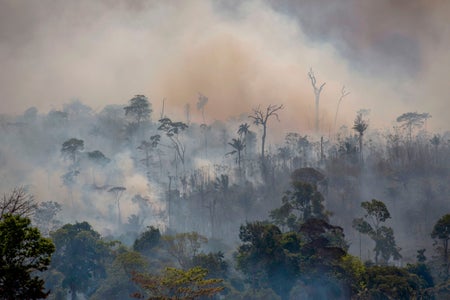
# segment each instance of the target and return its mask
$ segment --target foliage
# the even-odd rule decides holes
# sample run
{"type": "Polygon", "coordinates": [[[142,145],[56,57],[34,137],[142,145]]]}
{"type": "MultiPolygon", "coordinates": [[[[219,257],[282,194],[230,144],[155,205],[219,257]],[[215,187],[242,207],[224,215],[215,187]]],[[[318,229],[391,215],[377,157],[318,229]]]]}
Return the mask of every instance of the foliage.
{"type": "Polygon", "coordinates": [[[207,253],[209,254],[200,253],[196,255],[192,258],[192,266],[198,266],[204,269],[208,270],[207,278],[225,278],[228,270],[228,263],[224,259],[224,255],[221,251],[214,253],[207,253]]]}
{"type": "Polygon", "coordinates": [[[52,260],[52,267],[60,272],[64,275],[64,279],[62,283],[64,288],[68,288],[73,296],[78,292],[92,293],[96,287],[98,279],[105,277],[105,267],[107,262],[110,257],[110,249],[111,245],[103,241],[99,233],[93,230],[90,224],[86,222],[81,223],[67,224],[56,231],[51,233],[51,237],[57,248],[52,260]]]}
{"type": "Polygon", "coordinates": [[[51,240],[42,237],[38,229],[31,226],[31,221],[27,218],[16,215],[6,214],[0,220],[0,298],[9,300],[18,299],[35,299],[46,298],[48,293],[44,292],[44,280],[40,279],[37,275],[48,268],[55,247],[51,240]]]}
{"type": "Polygon", "coordinates": [[[182,233],[171,236],[169,235],[163,236],[167,251],[172,255],[183,269],[187,269],[192,266],[192,258],[198,254],[200,249],[203,244],[207,243],[207,238],[195,232],[189,233],[182,233]]]}
{"type": "Polygon", "coordinates": [[[411,299],[432,299],[426,293],[424,289],[426,285],[424,283],[417,275],[409,273],[407,270],[391,266],[372,266],[374,267],[367,268],[365,276],[366,287],[358,296],[362,299],[411,299]]]}
{"type": "Polygon", "coordinates": [[[192,300],[204,297],[211,297],[217,294],[223,290],[221,284],[222,280],[218,279],[205,279],[208,271],[199,267],[195,267],[185,271],[174,268],[166,268],[161,275],[140,274],[138,273],[134,274],[133,280],[143,288],[147,292],[148,296],[145,296],[139,293],[135,293],[135,298],[154,300],[192,300]]]}
{"type": "Polygon", "coordinates": [[[140,125],[142,121],[150,119],[150,115],[152,112],[151,104],[149,102],[147,97],[143,95],[137,95],[130,99],[129,101],[129,105],[124,107],[126,117],[127,116],[131,116],[135,118],[138,125],[139,126],[140,125]]]}
{"type": "Polygon", "coordinates": [[[436,240],[436,245],[438,239],[441,243],[441,247],[437,247],[437,251],[440,253],[442,274],[445,280],[449,280],[449,270],[450,266],[449,257],[449,252],[450,228],[450,214],[446,214],[439,219],[434,226],[431,235],[432,238],[436,240]]]}
{"type": "Polygon", "coordinates": [[[364,208],[366,212],[363,218],[358,218],[353,220],[353,227],[362,234],[367,234],[375,243],[375,263],[378,264],[380,255],[384,263],[387,263],[391,257],[395,260],[401,259],[400,249],[396,244],[392,227],[391,228],[380,224],[390,218],[390,214],[385,204],[381,201],[372,198],[372,201],[362,202],[360,207],[364,208]],[[364,219],[370,220],[368,222],[364,219]]]}
{"type": "Polygon", "coordinates": [[[71,160],[73,165],[74,164],[75,164],[81,151],[84,150],[84,141],[80,139],[72,138],[63,143],[62,145],[61,152],[63,156],[71,160]]]}
{"type": "Polygon", "coordinates": [[[138,286],[131,280],[132,276],[135,272],[145,272],[148,266],[147,260],[139,253],[134,251],[130,251],[123,246],[119,248],[119,249],[114,261],[107,267],[106,272],[107,276],[96,291],[90,298],[92,300],[115,299],[120,300],[132,298],[132,294],[136,292],[138,286]]]}
{"type": "Polygon", "coordinates": [[[291,183],[292,189],[285,192],[282,199],[282,207],[275,209],[270,212],[270,216],[274,223],[281,226],[296,231],[302,223],[310,218],[318,218],[328,220],[328,214],[325,210],[323,203],[324,199],[323,195],[317,190],[317,186],[303,181],[295,181],[291,183]]]}
{"type": "Polygon", "coordinates": [[[159,244],[161,236],[159,229],[152,226],[149,226],[147,230],[140,234],[140,236],[134,241],[133,248],[136,251],[143,253],[148,254],[151,249],[159,244]]]}

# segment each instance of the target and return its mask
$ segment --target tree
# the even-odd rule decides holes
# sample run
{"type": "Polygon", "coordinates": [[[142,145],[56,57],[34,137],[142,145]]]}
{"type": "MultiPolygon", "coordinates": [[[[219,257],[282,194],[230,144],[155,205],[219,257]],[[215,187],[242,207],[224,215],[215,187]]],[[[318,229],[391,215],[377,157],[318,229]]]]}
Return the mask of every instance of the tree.
{"type": "Polygon", "coordinates": [[[241,124],[240,124],[237,132],[240,138],[242,139],[244,136],[244,140],[246,136],[249,132],[250,125],[247,123],[243,123],[241,124]]]}
{"type": "Polygon", "coordinates": [[[63,156],[71,160],[73,167],[78,161],[78,159],[79,155],[84,148],[84,141],[79,139],[73,138],[71,138],[63,143],[62,145],[61,152],[63,156]]]}
{"type": "MultiPolygon", "coordinates": [[[[87,156],[90,161],[99,166],[103,167],[107,165],[111,160],[104,155],[101,151],[97,150],[94,151],[88,152],[87,151],[87,156]]],[[[95,185],[95,177],[94,168],[92,168],[93,185],[94,183],[95,185]]]]}
{"type": "Polygon", "coordinates": [[[240,138],[236,139],[233,138],[231,143],[228,143],[234,150],[230,152],[229,152],[225,155],[232,155],[237,153],[236,163],[238,164],[239,174],[241,171],[241,154],[245,147],[245,145],[240,138]]]}
{"type": "Polygon", "coordinates": [[[272,105],[272,104],[268,106],[267,107],[265,111],[259,106],[257,108],[253,109],[253,114],[248,117],[252,119],[257,126],[261,125],[263,128],[263,132],[261,140],[261,155],[263,166],[265,165],[265,144],[267,132],[267,127],[268,121],[271,116],[275,116],[279,122],[278,112],[277,114],[278,111],[283,109],[285,107],[282,105],[272,105]]]}
{"type": "Polygon", "coordinates": [[[124,107],[126,117],[127,116],[129,116],[134,117],[137,124],[137,127],[140,128],[143,121],[151,119],[150,118],[150,114],[151,116],[152,110],[151,105],[146,96],[142,95],[137,95],[130,99],[129,101],[129,105],[124,107]]]}
{"type": "Polygon", "coordinates": [[[204,124],[206,124],[205,117],[205,113],[204,115],[205,109],[205,107],[208,102],[208,98],[204,95],[200,93],[198,93],[198,101],[196,105],[198,110],[200,110],[202,114],[203,125],[204,124]]]}
{"type": "Polygon", "coordinates": [[[158,130],[164,131],[172,143],[172,146],[176,153],[175,162],[177,161],[177,157],[180,160],[184,169],[185,157],[185,153],[186,149],[185,146],[180,139],[179,134],[188,128],[188,125],[182,122],[172,122],[172,120],[168,118],[163,118],[159,120],[160,124],[158,130]]]}
{"type": "Polygon", "coordinates": [[[270,216],[274,223],[283,227],[288,227],[290,230],[297,231],[303,222],[311,218],[317,218],[327,220],[328,218],[328,214],[325,209],[323,204],[324,198],[322,194],[317,189],[317,185],[302,181],[293,181],[291,185],[292,189],[285,192],[282,199],[282,207],[275,209],[270,212],[270,216]]]}
{"type": "Polygon", "coordinates": [[[334,132],[336,129],[337,117],[340,105],[343,99],[344,98],[350,94],[350,92],[346,91],[345,90],[345,86],[343,86],[341,90],[341,96],[339,97],[337,106],[334,121],[334,132]]]}
{"type": "Polygon", "coordinates": [[[395,260],[401,259],[400,249],[396,244],[392,228],[382,225],[387,219],[391,218],[390,214],[385,204],[381,201],[374,199],[370,201],[364,202],[361,203],[361,207],[365,209],[366,212],[363,218],[358,218],[353,220],[353,228],[363,234],[367,234],[375,243],[375,264],[378,265],[380,254],[385,264],[391,257],[395,260]]]}
{"type": "Polygon", "coordinates": [[[161,237],[161,235],[159,229],[152,226],[149,226],[147,230],[140,234],[140,236],[134,241],[133,246],[133,250],[140,252],[144,254],[149,254],[149,251],[157,245],[159,244],[161,237]]]}
{"type": "Polygon", "coordinates": [[[427,119],[431,118],[431,114],[427,113],[408,112],[401,115],[401,116],[397,117],[396,121],[400,123],[404,123],[400,126],[403,128],[406,128],[408,132],[408,138],[411,143],[412,139],[412,134],[413,128],[417,127],[419,128],[424,124],[427,119]]]}
{"type": "Polygon", "coordinates": [[[162,237],[165,243],[168,251],[170,255],[174,257],[182,269],[186,270],[192,266],[192,258],[198,254],[200,249],[203,244],[207,243],[208,239],[201,235],[196,232],[192,232],[190,233],[183,233],[177,234],[173,236],[168,235],[162,237]]]}
{"type": "Polygon", "coordinates": [[[139,150],[143,152],[144,154],[144,158],[140,160],[145,164],[147,175],[148,176],[150,175],[150,171],[151,153],[159,144],[161,137],[161,136],[157,134],[150,137],[149,141],[143,140],[141,143],[137,148],[139,150]]]}
{"type": "Polygon", "coordinates": [[[121,214],[120,203],[120,199],[126,189],[125,187],[121,186],[116,186],[111,188],[107,191],[114,195],[117,206],[118,216],[117,215],[117,220],[119,227],[121,224],[121,214]]]}
{"type": "Polygon", "coordinates": [[[51,266],[65,276],[62,282],[63,287],[69,289],[72,300],[77,299],[77,293],[81,292],[90,294],[94,292],[97,286],[99,279],[106,276],[105,271],[106,263],[110,257],[110,250],[111,244],[104,242],[99,233],[92,229],[91,225],[85,221],[81,223],[67,224],[56,231],[51,233],[50,235],[56,247],[56,251],[53,256],[51,266]]]}
{"type": "Polygon", "coordinates": [[[359,112],[356,117],[354,121],[354,124],[352,128],[353,129],[359,134],[359,144],[360,158],[361,164],[363,161],[363,136],[368,127],[368,125],[367,121],[363,119],[363,114],[360,112],[359,112]]]}
{"type": "Polygon", "coordinates": [[[432,238],[436,240],[436,245],[438,239],[442,245],[437,249],[441,254],[443,261],[444,272],[445,280],[449,279],[449,266],[450,268],[449,259],[449,252],[450,228],[450,214],[446,214],[440,218],[434,226],[431,235],[432,238]]]}
{"type": "Polygon", "coordinates": [[[44,292],[44,281],[37,276],[41,272],[47,270],[51,260],[51,256],[55,249],[54,245],[50,239],[43,238],[37,228],[31,226],[30,219],[16,215],[4,214],[0,220],[0,298],[5,300],[26,299],[37,299],[46,298],[50,292],[44,292]]]}
{"type": "Polygon", "coordinates": [[[315,100],[315,130],[317,134],[319,131],[319,109],[320,95],[324,86],[326,85],[326,82],[322,83],[318,88],[316,84],[316,80],[312,67],[308,73],[308,75],[311,81],[312,86],[314,90],[315,100]]]}
{"type": "Polygon", "coordinates": [[[174,268],[166,268],[161,275],[142,274],[135,273],[133,277],[133,281],[140,285],[147,293],[147,296],[144,296],[140,293],[135,293],[134,298],[153,300],[189,300],[211,298],[221,292],[223,288],[221,285],[222,280],[218,279],[205,279],[207,274],[207,270],[200,267],[195,267],[185,271],[174,268]]]}
{"type": "Polygon", "coordinates": [[[17,216],[26,217],[31,217],[34,213],[37,207],[37,205],[33,196],[34,195],[29,194],[25,187],[15,187],[9,194],[4,194],[0,202],[0,220],[2,220],[4,215],[8,214],[12,214],[17,216]]]}

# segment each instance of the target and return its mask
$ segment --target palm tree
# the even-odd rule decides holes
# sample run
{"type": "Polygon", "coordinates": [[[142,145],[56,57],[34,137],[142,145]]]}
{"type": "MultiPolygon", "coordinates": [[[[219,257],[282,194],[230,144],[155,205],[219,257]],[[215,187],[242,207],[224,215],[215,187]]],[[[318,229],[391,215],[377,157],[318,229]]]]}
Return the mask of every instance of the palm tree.
{"type": "Polygon", "coordinates": [[[354,121],[354,124],[352,128],[353,129],[359,134],[359,143],[360,157],[360,161],[363,162],[363,135],[366,130],[368,127],[368,122],[365,120],[364,120],[361,112],[360,111],[357,115],[357,116],[354,121]]]}
{"type": "Polygon", "coordinates": [[[245,145],[240,138],[236,139],[233,138],[231,143],[228,143],[229,145],[233,147],[234,150],[226,154],[227,155],[232,155],[237,153],[238,156],[237,157],[236,162],[238,163],[239,173],[241,170],[241,152],[244,150],[245,146],[245,145]]]}
{"type": "Polygon", "coordinates": [[[242,123],[242,125],[241,123],[237,132],[240,138],[242,139],[243,135],[244,137],[245,138],[249,131],[250,125],[247,123],[242,123]]]}

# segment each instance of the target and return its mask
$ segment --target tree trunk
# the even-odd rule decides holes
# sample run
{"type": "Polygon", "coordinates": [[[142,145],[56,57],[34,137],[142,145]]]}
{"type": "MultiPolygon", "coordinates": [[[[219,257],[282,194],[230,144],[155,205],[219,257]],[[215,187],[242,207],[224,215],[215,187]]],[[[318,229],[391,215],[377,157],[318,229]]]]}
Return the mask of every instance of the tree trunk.
{"type": "Polygon", "coordinates": [[[319,104],[320,96],[316,91],[315,96],[315,130],[317,134],[319,131],[319,104]]]}

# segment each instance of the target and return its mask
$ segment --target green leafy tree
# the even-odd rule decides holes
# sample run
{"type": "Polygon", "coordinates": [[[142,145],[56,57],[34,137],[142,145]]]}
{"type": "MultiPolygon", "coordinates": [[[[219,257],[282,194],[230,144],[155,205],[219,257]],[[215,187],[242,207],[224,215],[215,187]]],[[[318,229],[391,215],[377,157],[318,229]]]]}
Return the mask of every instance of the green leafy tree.
{"type": "Polygon", "coordinates": [[[392,266],[373,266],[368,268],[367,267],[364,277],[365,285],[365,289],[358,294],[359,299],[397,299],[401,300],[416,299],[434,299],[425,291],[426,283],[417,275],[409,272],[405,269],[392,266]]]}
{"type": "Polygon", "coordinates": [[[437,242],[435,243],[437,246],[439,241],[442,244],[437,247],[438,254],[439,252],[442,260],[443,276],[445,280],[449,280],[449,266],[450,268],[449,259],[449,251],[450,229],[450,214],[446,214],[439,219],[434,226],[432,231],[431,236],[437,242]]]}
{"type": "Polygon", "coordinates": [[[139,289],[138,285],[132,281],[132,277],[135,272],[146,272],[148,265],[147,259],[138,252],[128,250],[122,245],[118,250],[113,262],[107,266],[106,271],[107,276],[93,295],[88,299],[93,300],[101,300],[105,299],[114,300],[119,300],[132,299],[131,295],[139,289]]]}
{"type": "Polygon", "coordinates": [[[204,254],[206,253],[200,253],[196,255],[192,258],[192,265],[200,267],[208,270],[207,278],[220,278],[224,279],[228,270],[228,263],[225,261],[223,252],[219,252],[204,254]]]}
{"type": "Polygon", "coordinates": [[[140,293],[134,294],[135,298],[153,300],[189,300],[211,298],[221,292],[223,288],[221,285],[222,279],[204,279],[207,275],[207,270],[199,267],[195,267],[185,271],[174,268],[166,268],[161,275],[141,274],[138,273],[133,276],[133,280],[147,292],[145,296],[140,293]]]}
{"type": "Polygon", "coordinates": [[[150,254],[149,251],[160,243],[161,235],[159,229],[152,226],[149,226],[147,230],[140,234],[140,236],[134,241],[133,248],[134,250],[144,254],[150,254]]]}
{"type": "Polygon", "coordinates": [[[291,185],[291,189],[285,192],[282,199],[282,206],[270,212],[270,216],[274,223],[283,227],[286,227],[294,231],[298,230],[300,225],[306,220],[310,218],[318,218],[326,220],[328,219],[328,214],[323,206],[324,199],[323,195],[318,191],[316,185],[302,181],[294,181],[291,185]]]}
{"type": "Polygon", "coordinates": [[[243,243],[238,247],[237,260],[237,266],[246,276],[249,283],[253,289],[271,288],[283,299],[288,299],[289,292],[297,279],[299,272],[298,255],[300,252],[300,237],[295,233],[284,236],[279,228],[272,224],[257,222],[253,222],[241,226],[239,236],[243,243]]]}
{"type": "Polygon", "coordinates": [[[57,248],[52,260],[52,267],[63,274],[64,278],[62,282],[64,288],[68,288],[71,294],[73,300],[77,299],[77,292],[90,294],[96,290],[98,280],[105,277],[105,267],[107,262],[110,258],[110,249],[111,245],[103,241],[99,233],[93,230],[90,224],[86,222],[81,223],[67,224],[51,234],[51,237],[57,248]]]}
{"type": "Polygon", "coordinates": [[[54,245],[50,239],[43,238],[37,228],[31,226],[30,219],[16,215],[6,214],[0,220],[0,298],[5,300],[26,299],[37,299],[46,298],[50,292],[44,292],[44,281],[37,275],[41,272],[47,270],[49,263],[50,265],[51,256],[55,249],[54,245]]]}
{"type": "Polygon", "coordinates": [[[395,260],[401,259],[400,248],[396,245],[393,228],[382,225],[387,219],[391,218],[390,214],[385,204],[381,201],[374,199],[370,201],[364,202],[361,203],[361,207],[365,209],[366,212],[363,218],[358,218],[353,220],[353,227],[362,234],[366,234],[375,242],[375,246],[374,250],[375,254],[375,264],[378,265],[380,256],[386,264],[391,257],[395,260]]]}

